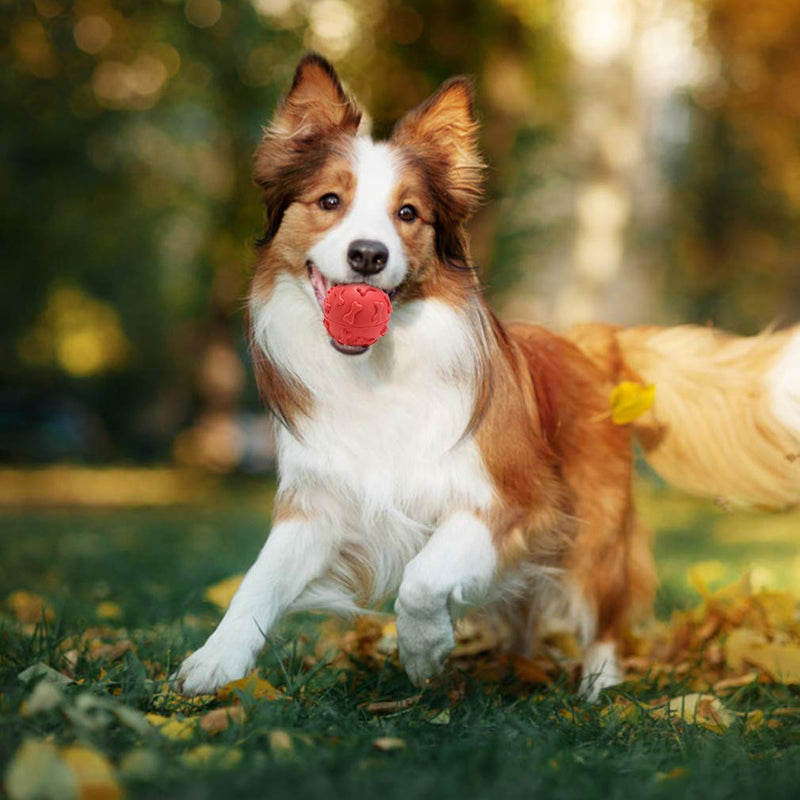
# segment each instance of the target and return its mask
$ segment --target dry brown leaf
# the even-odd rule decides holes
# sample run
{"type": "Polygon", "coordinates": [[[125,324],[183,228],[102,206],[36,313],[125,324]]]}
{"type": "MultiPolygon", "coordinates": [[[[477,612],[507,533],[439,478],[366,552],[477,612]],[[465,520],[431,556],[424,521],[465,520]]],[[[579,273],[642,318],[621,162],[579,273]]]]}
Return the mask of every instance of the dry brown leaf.
{"type": "Polygon", "coordinates": [[[390,701],[376,701],[368,703],[363,706],[368,713],[377,714],[388,714],[400,712],[411,708],[417,704],[422,696],[420,693],[412,696],[398,700],[390,701]]]}
{"type": "Polygon", "coordinates": [[[202,729],[212,734],[216,734],[225,730],[232,724],[242,724],[246,721],[247,717],[246,713],[241,705],[233,705],[235,706],[215,709],[203,715],[200,719],[199,724],[202,729]]]}
{"type": "Polygon", "coordinates": [[[750,672],[741,676],[723,679],[718,681],[712,686],[715,693],[720,693],[734,689],[738,689],[751,684],[758,680],[758,673],[750,672]]]}
{"type": "Polygon", "coordinates": [[[372,741],[372,747],[377,750],[383,752],[387,752],[394,751],[406,748],[406,744],[403,739],[396,737],[379,737],[372,741]]]}

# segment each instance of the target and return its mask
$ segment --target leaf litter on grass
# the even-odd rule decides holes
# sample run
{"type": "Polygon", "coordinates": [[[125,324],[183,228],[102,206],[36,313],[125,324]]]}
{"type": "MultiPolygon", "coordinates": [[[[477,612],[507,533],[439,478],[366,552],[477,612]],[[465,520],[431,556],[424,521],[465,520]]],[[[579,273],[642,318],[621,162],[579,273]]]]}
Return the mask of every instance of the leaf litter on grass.
{"type": "MultiPolygon", "coordinates": [[[[34,663],[18,675],[26,686],[17,711],[24,725],[48,719],[58,729],[58,738],[27,736],[13,755],[5,772],[5,788],[12,800],[34,797],[119,797],[121,782],[157,775],[162,762],[158,741],[170,743],[184,769],[225,771],[239,764],[244,756],[241,743],[247,740],[263,703],[288,702],[313,705],[318,697],[300,679],[292,696],[257,671],[204,697],[184,698],[170,690],[165,666],[138,658],[140,643],[149,634],[111,625],[114,615],[106,612],[104,623],[64,637],[52,664],[34,663]],[[98,749],[95,737],[117,729],[127,731],[131,746],[112,757],[98,749]],[[138,675],[137,692],[130,689],[131,664],[138,675]],[[42,794],[42,774],[51,788],[42,794]]],[[[620,648],[626,681],[592,709],[570,695],[556,715],[566,725],[594,725],[635,734],[646,724],[690,727],[720,735],[734,728],[746,734],[800,722],[800,701],[795,688],[800,682],[800,605],[793,594],[754,588],[749,576],[715,591],[708,589],[706,570],[693,570],[690,578],[701,599],[696,608],[674,612],[668,623],[653,623],[627,633],[620,648]]],[[[475,616],[459,624],[449,669],[424,692],[387,697],[373,677],[389,669],[400,675],[396,623],[390,614],[360,616],[353,623],[323,622],[314,649],[305,648],[296,666],[301,677],[321,668],[364,693],[357,707],[370,718],[388,721],[408,714],[424,725],[450,726],[456,709],[468,692],[487,691],[537,702],[548,692],[578,685],[580,647],[565,630],[547,631],[539,651],[525,658],[502,651],[507,633],[499,621],[475,616]]],[[[277,727],[261,732],[273,758],[296,758],[295,740],[313,743],[309,737],[277,727]]],[[[35,629],[34,612],[47,624],[46,602],[20,596],[6,607],[27,632],[35,629]]],[[[387,733],[372,738],[372,749],[381,752],[401,752],[407,748],[407,737],[387,733]]],[[[206,598],[223,609],[238,586],[238,578],[211,587],[206,598]]],[[[684,772],[664,772],[659,782],[684,776],[684,772]]]]}

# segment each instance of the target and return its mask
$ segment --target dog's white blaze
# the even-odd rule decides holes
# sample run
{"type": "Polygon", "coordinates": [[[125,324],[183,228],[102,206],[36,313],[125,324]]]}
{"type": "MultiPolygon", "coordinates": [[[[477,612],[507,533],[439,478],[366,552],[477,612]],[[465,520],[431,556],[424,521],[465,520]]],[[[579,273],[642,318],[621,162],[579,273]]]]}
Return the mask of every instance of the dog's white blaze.
{"type": "MultiPolygon", "coordinates": [[[[282,369],[294,374],[313,395],[312,416],[299,420],[299,438],[282,428],[278,432],[281,491],[291,491],[307,516],[325,518],[324,534],[366,566],[373,577],[373,600],[397,591],[406,565],[418,553],[438,524],[452,512],[488,509],[495,493],[477,445],[471,437],[462,438],[471,416],[474,393],[475,333],[462,312],[436,300],[415,301],[396,308],[387,334],[361,356],[346,356],[332,349],[321,322],[319,307],[304,280],[285,275],[278,280],[267,302],[250,306],[257,342],[282,369]]],[[[298,602],[296,608],[352,609],[353,599],[344,596],[335,571],[348,569],[346,563],[334,565],[328,578],[316,582],[298,602]]]]}
{"type": "Polygon", "coordinates": [[[800,440],[800,328],[787,345],[777,365],[771,372],[768,377],[770,388],[772,411],[781,423],[789,429],[800,440]]]}
{"type": "Polygon", "coordinates": [[[400,237],[394,223],[397,210],[391,204],[400,171],[394,151],[385,143],[376,143],[365,137],[355,139],[353,164],[356,180],[354,199],[344,218],[311,247],[308,254],[325,277],[334,282],[353,282],[358,276],[347,263],[347,251],[352,241],[360,239],[379,241],[387,247],[389,254],[387,266],[369,281],[388,292],[402,282],[407,272],[407,262],[400,237]]]}

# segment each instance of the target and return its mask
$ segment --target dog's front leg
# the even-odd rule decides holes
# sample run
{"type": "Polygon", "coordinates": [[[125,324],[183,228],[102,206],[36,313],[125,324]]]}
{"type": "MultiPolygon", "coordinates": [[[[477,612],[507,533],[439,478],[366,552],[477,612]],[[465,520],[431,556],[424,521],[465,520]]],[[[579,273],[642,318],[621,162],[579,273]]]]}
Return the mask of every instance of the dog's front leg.
{"type": "Polygon", "coordinates": [[[454,647],[453,616],[458,610],[482,602],[495,576],[497,558],[490,531],[484,522],[471,513],[462,512],[451,515],[436,530],[418,555],[406,565],[395,605],[400,656],[410,680],[416,685],[421,685],[440,671],[447,656],[454,647]]]}
{"type": "Polygon", "coordinates": [[[221,686],[249,674],[267,636],[286,610],[312,581],[322,575],[330,565],[334,548],[332,538],[321,531],[318,523],[307,519],[289,519],[275,526],[255,562],[245,576],[220,624],[202,647],[184,661],[175,677],[179,690],[188,695],[211,693],[221,686]]]}

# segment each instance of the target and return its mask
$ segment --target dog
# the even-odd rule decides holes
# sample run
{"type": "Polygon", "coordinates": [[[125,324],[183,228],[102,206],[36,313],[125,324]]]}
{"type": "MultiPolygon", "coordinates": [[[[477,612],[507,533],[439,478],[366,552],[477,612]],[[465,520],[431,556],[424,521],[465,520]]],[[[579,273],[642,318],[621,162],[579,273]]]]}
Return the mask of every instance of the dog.
{"type": "Polygon", "coordinates": [[[569,619],[584,650],[580,693],[589,701],[621,679],[615,643],[632,616],[650,607],[656,581],[647,533],[636,517],[631,495],[633,436],[658,473],[684,489],[733,502],[780,508],[800,501],[800,326],[745,339],[698,326],[618,328],[601,324],[581,325],[562,338],[534,324],[502,324],[483,301],[464,226],[480,202],[483,173],[471,82],[454,77],[398,122],[387,142],[360,134],[361,113],[326,59],[310,53],[299,64],[292,84],[255,154],[254,176],[265,202],[265,235],[259,243],[248,303],[248,325],[255,374],[262,398],[276,420],[280,479],[271,533],[216,630],[180,667],[175,680],[184,694],[208,693],[250,672],[269,634],[287,612],[314,609],[349,615],[395,596],[399,653],[410,682],[420,687],[440,672],[454,644],[453,621],[470,608],[498,609],[509,621],[516,650],[529,654],[540,621],[554,615],[569,619]],[[366,283],[387,293],[393,307],[387,334],[370,346],[338,343],[323,328],[322,307],[330,287],[346,283],[366,283]],[[609,417],[609,391],[622,380],[656,385],[656,405],[633,424],[617,425],[609,417]]]}

